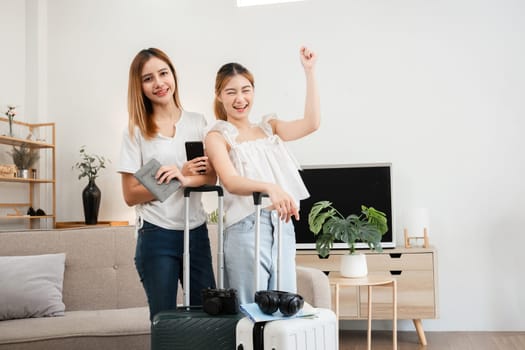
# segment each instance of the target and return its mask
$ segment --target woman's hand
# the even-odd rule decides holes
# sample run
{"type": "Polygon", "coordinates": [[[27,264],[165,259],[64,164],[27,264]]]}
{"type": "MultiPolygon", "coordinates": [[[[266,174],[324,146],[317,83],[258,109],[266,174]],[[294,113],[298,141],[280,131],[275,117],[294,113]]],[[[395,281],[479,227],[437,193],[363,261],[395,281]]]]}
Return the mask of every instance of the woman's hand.
{"type": "Polygon", "coordinates": [[[300,56],[301,62],[305,70],[309,70],[313,68],[315,65],[317,59],[317,55],[306,47],[302,46],[300,49],[300,56]]]}
{"type": "Polygon", "coordinates": [[[187,181],[187,180],[180,170],[179,170],[177,166],[173,165],[169,166],[161,166],[157,172],[155,176],[155,178],[159,184],[164,183],[169,183],[170,181],[174,179],[178,180],[181,184],[184,187],[187,181]]]}
{"type": "Polygon", "coordinates": [[[276,210],[281,220],[285,220],[285,222],[289,222],[293,215],[299,221],[299,212],[294,199],[279,186],[277,185],[272,185],[268,191],[268,194],[272,203],[272,207],[270,208],[276,210]]]}
{"type": "Polygon", "coordinates": [[[185,163],[184,164],[181,172],[185,176],[199,175],[206,174],[209,172],[210,167],[209,163],[208,158],[207,156],[200,156],[202,157],[197,157],[185,163]]]}

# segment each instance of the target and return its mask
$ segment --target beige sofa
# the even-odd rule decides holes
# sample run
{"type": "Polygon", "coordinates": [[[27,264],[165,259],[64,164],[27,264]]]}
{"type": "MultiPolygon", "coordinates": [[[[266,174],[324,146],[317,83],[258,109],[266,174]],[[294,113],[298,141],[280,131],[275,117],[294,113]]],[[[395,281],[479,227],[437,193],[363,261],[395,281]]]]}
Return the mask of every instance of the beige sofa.
{"type": "MultiPolygon", "coordinates": [[[[0,349],[20,350],[33,349],[127,349],[150,349],[150,324],[146,298],[134,266],[133,258],[135,249],[134,226],[50,230],[39,230],[15,232],[0,232],[0,256],[15,256],[57,253],[66,253],[66,257],[63,286],[63,302],[66,308],[65,316],[17,319],[0,321],[0,349]]],[[[330,289],[327,278],[320,270],[298,267],[298,291],[311,305],[330,308],[330,289]]]]}

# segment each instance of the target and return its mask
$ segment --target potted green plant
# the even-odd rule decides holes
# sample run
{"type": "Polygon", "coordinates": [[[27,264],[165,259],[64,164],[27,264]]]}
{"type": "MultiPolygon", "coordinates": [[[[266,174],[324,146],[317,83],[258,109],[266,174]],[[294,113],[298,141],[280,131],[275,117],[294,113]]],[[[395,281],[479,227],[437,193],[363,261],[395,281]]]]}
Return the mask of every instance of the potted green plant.
{"type": "Polygon", "coordinates": [[[99,176],[100,171],[106,167],[106,163],[111,161],[102,156],[89,154],[86,150],[85,146],[81,146],[80,151],[79,151],[81,160],[72,167],[79,170],[78,180],[84,177],[88,177],[88,184],[83,190],[82,194],[85,220],[86,225],[92,225],[97,224],[101,197],[101,192],[94,180],[99,176]]]}
{"type": "Polygon", "coordinates": [[[26,145],[28,144],[23,143],[19,147],[13,146],[12,151],[8,152],[12,157],[14,163],[18,170],[18,177],[27,178],[29,177],[29,169],[37,162],[39,158],[39,154],[37,150],[32,149],[26,145]]]}
{"type": "Polygon", "coordinates": [[[81,146],[79,151],[81,160],[74,165],[74,168],[78,168],[79,172],[78,178],[79,180],[84,177],[88,177],[88,181],[93,181],[99,176],[99,172],[106,167],[105,163],[111,161],[102,156],[94,155],[89,154],[86,150],[86,146],[81,146]]]}
{"type": "Polygon", "coordinates": [[[382,251],[381,240],[382,235],[388,230],[386,215],[382,212],[373,208],[362,205],[360,214],[351,214],[346,217],[341,214],[337,209],[332,206],[332,202],[326,201],[319,201],[314,204],[309,214],[308,219],[310,230],[317,236],[316,245],[316,249],[322,257],[326,257],[330,252],[335,241],[341,241],[347,244],[349,249],[349,254],[342,257],[341,262],[341,275],[348,277],[362,277],[367,275],[366,258],[363,254],[356,253],[356,242],[362,242],[368,244],[370,249],[380,252],[382,251]],[[349,261],[356,260],[360,261],[361,266],[356,266],[349,261]]]}

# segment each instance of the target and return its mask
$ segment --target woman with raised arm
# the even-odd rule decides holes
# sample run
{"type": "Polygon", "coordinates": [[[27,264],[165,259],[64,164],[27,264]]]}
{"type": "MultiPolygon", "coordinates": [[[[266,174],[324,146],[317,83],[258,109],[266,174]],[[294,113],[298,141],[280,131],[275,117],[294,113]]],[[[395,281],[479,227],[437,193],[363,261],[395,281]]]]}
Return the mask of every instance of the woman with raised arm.
{"type": "Polygon", "coordinates": [[[291,216],[299,218],[299,201],[309,196],[298,171],[300,167],[283,142],[299,139],[317,130],[320,123],[320,102],[315,76],[316,54],[305,47],[300,48],[300,58],[306,77],[306,100],[303,118],[289,121],[279,119],[274,115],[266,115],[257,125],[248,120],[254,97],[254,78],[246,68],[237,63],[229,63],[222,66],[217,73],[215,88],[215,101],[214,110],[218,121],[210,130],[205,139],[209,159],[213,166],[225,191],[225,234],[224,243],[225,265],[225,280],[228,287],[237,289],[241,303],[253,302],[255,290],[253,284],[254,238],[255,211],[252,196],[252,192],[262,192],[269,195],[269,200],[263,202],[264,209],[261,214],[260,259],[260,275],[259,286],[263,289],[276,289],[277,285],[275,278],[277,252],[276,239],[278,219],[285,220],[282,226],[281,291],[296,292],[295,251],[295,234],[291,216]]]}

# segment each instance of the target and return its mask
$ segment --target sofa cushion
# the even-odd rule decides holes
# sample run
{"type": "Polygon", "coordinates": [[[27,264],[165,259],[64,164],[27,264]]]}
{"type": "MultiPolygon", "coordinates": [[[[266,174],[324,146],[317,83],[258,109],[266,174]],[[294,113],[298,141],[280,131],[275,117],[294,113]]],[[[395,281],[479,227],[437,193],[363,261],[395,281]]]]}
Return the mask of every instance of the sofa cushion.
{"type": "Polygon", "coordinates": [[[50,316],[64,316],[65,306],[62,300],[62,294],[65,260],[65,253],[50,254],[27,256],[0,256],[0,299],[0,320],[50,316]]]}
{"type": "Polygon", "coordinates": [[[118,309],[85,311],[66,311],[64,317],[46,318],[37,318],[21,320],[11,320],[0,322],[0,344],[14,344],[65,338],[102,337],[150,334],[150,328],[149,311],[148,307],[137,307],[139,308],[118,309]]]}
{"type": "Polygon", "coordinates": [[[32,230],[16,232],[0,232],[0,256],[13,256],[62,253],[66,252],[66,263],[63,286],[63,300],[67,311],[90,310],[98,310],[147,306],[147,299],[134,264],[134,255],[136,243],[134,236],[135,230],[133,226],[121,226],[117,227],[90,227],[74,229],[32,230]]]}

